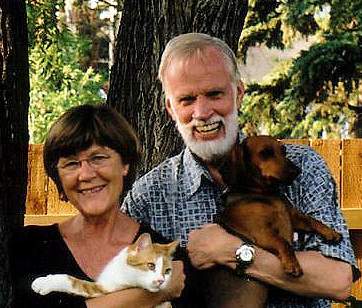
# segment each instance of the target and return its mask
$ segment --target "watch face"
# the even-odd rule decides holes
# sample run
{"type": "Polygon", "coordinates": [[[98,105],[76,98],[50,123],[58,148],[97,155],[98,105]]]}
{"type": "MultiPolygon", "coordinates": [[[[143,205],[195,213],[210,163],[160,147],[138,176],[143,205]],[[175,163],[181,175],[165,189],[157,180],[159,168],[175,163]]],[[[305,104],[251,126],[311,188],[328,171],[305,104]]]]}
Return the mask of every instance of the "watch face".
{"type": "Polygon", "coordinates": [[[248,262],[252,260],[253,256],[253,254],[251,250],[249,249],[243,249],[241,252],[240,256],[241,260],[248,262]]]}
{"type": "Polygon", "coordinates": [[[238,260],[245,262],[249,262],[253,260],[254,252],[254,248],[250,246],[246,245],[242,245],[238,250],[237,248],[236,255],[238,260]]]}

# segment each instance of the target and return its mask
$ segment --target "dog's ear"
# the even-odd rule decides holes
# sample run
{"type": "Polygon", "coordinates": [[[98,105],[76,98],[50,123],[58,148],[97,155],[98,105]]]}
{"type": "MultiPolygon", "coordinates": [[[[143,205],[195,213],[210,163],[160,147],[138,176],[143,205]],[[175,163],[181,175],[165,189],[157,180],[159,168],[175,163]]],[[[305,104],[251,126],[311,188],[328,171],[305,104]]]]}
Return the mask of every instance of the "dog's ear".
{"type": "Polygon", "coordinates": [[[284,157],[286,157],[286,147],[284,143],[280,142],[280,145],[281,151],[284,157]]]}
{"type": "Polygon", "coordinates": [[[243,163],[246,163],[250,161],[250,151],[247,143],[248,141],[248,137],[244,138],[241,144],[241,156],[243,163]]]}

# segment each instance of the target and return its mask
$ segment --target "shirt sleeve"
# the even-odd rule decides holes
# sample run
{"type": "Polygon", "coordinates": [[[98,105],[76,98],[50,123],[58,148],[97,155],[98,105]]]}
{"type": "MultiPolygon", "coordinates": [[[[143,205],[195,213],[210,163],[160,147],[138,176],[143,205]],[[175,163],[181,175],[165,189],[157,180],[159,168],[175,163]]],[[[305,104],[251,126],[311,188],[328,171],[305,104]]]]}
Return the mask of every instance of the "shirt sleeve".
{"type": "Polygon", "coordinates": [[[121,211],[127,214],[133,218],[140,222],[150,223],[149,214],[149,209],[147,199],[147,194],[148,194],[147,190],[142,188],[142,185],[137,185],[132,188],[127,194],[123,201],[123,203],[121,206],[121,211]]]}

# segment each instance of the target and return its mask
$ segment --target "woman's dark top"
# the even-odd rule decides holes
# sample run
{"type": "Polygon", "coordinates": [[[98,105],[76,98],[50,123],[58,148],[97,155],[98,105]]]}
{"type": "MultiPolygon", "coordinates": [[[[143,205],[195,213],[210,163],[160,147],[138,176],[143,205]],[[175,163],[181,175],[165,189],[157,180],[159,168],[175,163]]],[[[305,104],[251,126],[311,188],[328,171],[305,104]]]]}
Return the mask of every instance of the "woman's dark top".
{"type": "MultiPolygon", "coordinates": [[[[84,280],[94,281],[82,271],[62,237],[57,224],[47,226],[27,226],[16,232],[10,245],[10,265],[13,283],[14,299],[14,308],[22,307],[53,308],[59,307],[76,308],[86,307],[85,298],[81,297],[59,292],[53,292],[47,295],[43,296],[36,293],[31,289],[31,284],[34,279],[40,276],[45,276],[49,274],[68,274],[84,280]]],[[[153,230],[147,225],[141,224],[138,232],[134,240],[135,241],[139,235],[146,232],[150,234],[153,242],[164,243],[169,242],[164,238],[153,230]]]]}

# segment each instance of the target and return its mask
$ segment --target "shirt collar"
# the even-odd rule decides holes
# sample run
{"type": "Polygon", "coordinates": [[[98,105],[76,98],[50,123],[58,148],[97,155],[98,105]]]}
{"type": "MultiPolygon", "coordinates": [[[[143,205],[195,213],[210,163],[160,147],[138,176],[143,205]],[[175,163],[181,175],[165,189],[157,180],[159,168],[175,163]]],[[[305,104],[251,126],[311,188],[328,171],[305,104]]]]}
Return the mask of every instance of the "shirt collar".
{"type": "MultiPolygon", "coordinates": [[[[190,192],[190,196],[194,194],[199,188],[203,180],[208,180],[212,182],[213,181],[207,169],[201,162],[196,159],[188,147],[186,147],[184,151],[184,157],[183,161],[184,175],[185,177],[184,182],[189,188],[189,190],[184,190],[190,192]]],[[[238,139],[240,143],[246,137],[239,131],[238,135],[238,139]]]]}
{"type": "Polygon", "coordinates": [[[211,177],[207,169],[201,162],[197,160],[191,152],[189,148],[186,148],[184,152],[184,159],[183,161],[185,173],[184,172],[185,178],[185,183],[189,183],[190,187],[189,188],[190,195],[193,195],[199,188],[201,184],[203,178],[205,178],[211,181],[212,181],[211,177]]]}

